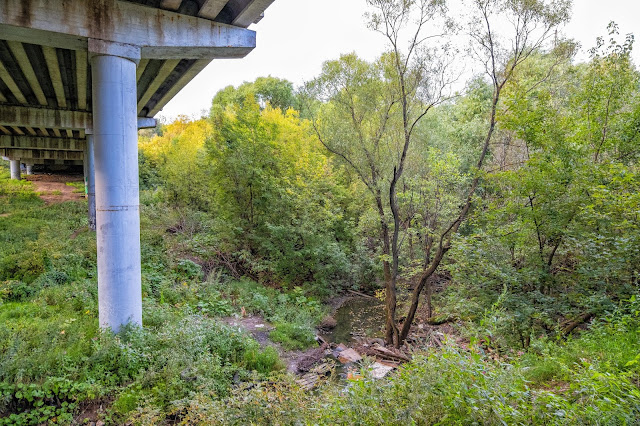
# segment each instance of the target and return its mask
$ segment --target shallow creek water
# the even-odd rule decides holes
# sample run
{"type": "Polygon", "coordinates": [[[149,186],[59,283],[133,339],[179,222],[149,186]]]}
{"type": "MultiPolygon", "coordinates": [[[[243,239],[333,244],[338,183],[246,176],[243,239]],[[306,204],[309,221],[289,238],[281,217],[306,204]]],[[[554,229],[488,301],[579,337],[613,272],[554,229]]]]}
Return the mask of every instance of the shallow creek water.
{"type": "Polygon", "coordinates": [[[332,330],[322,335],[323,338],[329,342],[348,345],[354,342],[354,338],[363,337],[371,337],[369,338],[383,337],[384,313],[384,307],[382,303],[371,298],[355,298],[347,300],[335,313],[334,318],[337,323],[336,327],[332,330]]]}

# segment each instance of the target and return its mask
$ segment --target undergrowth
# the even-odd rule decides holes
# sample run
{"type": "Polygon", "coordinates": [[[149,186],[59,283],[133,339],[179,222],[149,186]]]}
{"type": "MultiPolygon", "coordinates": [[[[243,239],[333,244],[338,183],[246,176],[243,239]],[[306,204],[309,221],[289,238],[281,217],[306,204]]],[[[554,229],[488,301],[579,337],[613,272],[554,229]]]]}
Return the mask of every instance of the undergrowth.
{"type": "Polygon", "coordinates": [[[243,331],[223,324],[219,317],[246,314],[260,315],[275,326],[270,337],[290,350],[312,346],[315,326],[328,310],[302,286],[285,292],[247,279],[230,279],[217,269],[207,270],[206,248],[215,242],[199,213],[167,208],[152,192],[142,194],[143,328],[128,327],[117,336],[98,327],[95,238],[91,232],[76,232],[86,226],[85,202],[70,202],[45,207],[28,182],[11,182],[6,172],[0,168],[0,211],[9,213],[0,219],[0,424],[82,423],[81,410],[92,404],[106,407],[100,418],[110,424],[348,424],[377,425],[432,424],[504,424],[597,425],[637,424],[640,413],[640,303],[633,297],[578,337],[563,341],[534,339],[528,352],[521,355],[511,352],[498,359],[475,344],[465,350],[448,341],[443,348],[415,354],[413,359],[385,379],[373,380],[365,370],[362,380],[328,383],[312,394],[299,388],[292,377],[283,373],[284,366],[275,349],[262,347],[243,331]]]}

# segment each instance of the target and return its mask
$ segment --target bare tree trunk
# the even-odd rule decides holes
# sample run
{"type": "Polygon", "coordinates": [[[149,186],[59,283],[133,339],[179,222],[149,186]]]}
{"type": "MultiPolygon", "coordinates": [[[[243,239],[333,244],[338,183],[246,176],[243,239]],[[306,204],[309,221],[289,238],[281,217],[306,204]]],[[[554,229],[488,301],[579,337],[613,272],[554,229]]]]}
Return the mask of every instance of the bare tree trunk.
{"type": "Polygon", "coordinates": [[[431,283],[427,279],[426,286],[426,290],[427,290],[426,294],[427,314],[427,319],[428,319],[432,318],[433,314],[432,309],[432,293],[433,287],[431,283]]]}
{"type": "Polygon", "coordinates": [[[391,246],[389,230],[380,193],[377,193],[375,198],[378,211],[381,229],[381,237],[383,244],[383,272],[385,288],[385,340],[387,344],[394,344],[394,339],[397,341],[398,332],[395,318],[397,301],[397,297],[395,283],[392,272],[390,263],[388,259],[391,253],[391,246]]]}
{"type": "MultiPolygon", "coordinates": [[[[450,246],[450,240],[451,236],[457,233],[461,225],[465,220],[471,208],[473,197],[479,185],[480,177],[476,176],[471,185],[465,202],[458,217],[447,229],[440,237],[438,249],[428,268],[423,273],[419,283],[413,291],[411,299],[411,304],[400,334],[399,345],[401,345],[407,337],[410,331],[419,303],[421,294],[428,280],[435,272],[439,266],[450,246]]],[[[485,159],[488,153],[490,141],[495,130],[497,108],[502,86],[497,86],[493,98],[490,120],[490,124],[476,168],[481,171],[485,159]]]]}

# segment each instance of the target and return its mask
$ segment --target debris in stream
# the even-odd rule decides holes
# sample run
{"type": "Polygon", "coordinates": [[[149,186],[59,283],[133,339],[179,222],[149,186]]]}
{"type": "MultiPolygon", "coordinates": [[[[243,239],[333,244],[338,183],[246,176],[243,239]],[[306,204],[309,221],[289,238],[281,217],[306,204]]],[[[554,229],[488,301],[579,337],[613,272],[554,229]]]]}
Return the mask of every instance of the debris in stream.
{"type": "Polygon", "coordinates": [[[299,385],[305,390],[311,390],[315,388],[320,385],[323,381],[331,376],[334,370],[335,366],[333,362],[329,361],[324,362],[315,366],[307,373],[300,377],[301,378],[295,381],[299,385]]]}
{"type": "Polygon", "coordinates": [[[347,348],[337,354],[337,359],[343,364],[360,361],[362,358],[360,354],[353,349],[349,348],[347,348]]]}
{"type": "Polygon", "coordinates": [[[381,379],[383,378],[395,368],[395,367],[377,362],[376,362],[371,365],[370,370],[371,376],[376,379],[381,379]]]}
{"type": "Polygon", "coordinates": [[[326,342],[319,347],[309,352],[299,359],[297,365],[297,372],[303,373],[308,372],[321,360],[326,357],[325,351],[330,347],[326,342]]]}

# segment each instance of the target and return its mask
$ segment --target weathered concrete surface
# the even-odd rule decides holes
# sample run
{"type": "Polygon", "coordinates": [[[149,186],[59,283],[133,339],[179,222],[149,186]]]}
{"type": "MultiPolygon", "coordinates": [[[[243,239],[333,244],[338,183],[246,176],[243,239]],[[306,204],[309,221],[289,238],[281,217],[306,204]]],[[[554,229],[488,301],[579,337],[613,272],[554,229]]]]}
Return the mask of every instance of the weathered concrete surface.
{"type": "MultiPolygon", "coordinates": [[[[91,112],[81,111],[74,111],[44,108],[7,105],[0,105],[0,126],[22,126],[34,128],[68,129],[75,130],[84,130],[91,132],[93,125],[93,118],[91,112]]],[[[154,128],[157,124],[156,119],[144,117],[138,117],[138,128],[154,128]]]]}
{"type": "Polygon", "coordinates": [[[250,30],[164,10],[116,0],[87,1],[83,0],[66,0],[63,7],[57,2],[46,0],[4,0],[0,13],[0,33],[4,39],[37,44],[62,44],[54,47],[87,50],[87,39],[91,38],[141,47],[141,57],[159,59],[237,58],[246,56],[256,45],[255,32],[250,30]],[[53,37],[46,34],[53,33],[53,37]]]}
{"type": "Polygon", "coordinates": [[[19,159],[25,162],[36,164],[33,160],[35,159],[48,160],[76,160],[83,161],[83,151],[61,151],[47,150],[25,149],[0,148],[0,156],[5,156],[14,159],[19,159]]]}
{"type": "Polygon", "coordinates": [[[31,136],[8,136],[4,135],[0,137],[0,149],[5,149],[40,150],[71,151],[83,151],[85,146],[85,141],[81,139],[59,138],[54,138],[31,136]]]}
{"type": "Polygon", "coordinates": [[[7,126],[22,126],[40,128],[78,129],[92,128],[92,120],[91,113],[82,111],[72,111],[43,108],[7,105],[0,105],[0,125],[7,126]]]}
{"type": "Polygon", "coordinates": [[[83,166],[83,160],[58,160],[34,158],[22,158],[20,161],[34,165],[41,165],[58,166],[56,165],[65,166],[83,166]]]}

